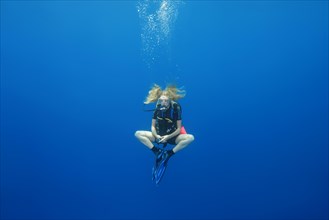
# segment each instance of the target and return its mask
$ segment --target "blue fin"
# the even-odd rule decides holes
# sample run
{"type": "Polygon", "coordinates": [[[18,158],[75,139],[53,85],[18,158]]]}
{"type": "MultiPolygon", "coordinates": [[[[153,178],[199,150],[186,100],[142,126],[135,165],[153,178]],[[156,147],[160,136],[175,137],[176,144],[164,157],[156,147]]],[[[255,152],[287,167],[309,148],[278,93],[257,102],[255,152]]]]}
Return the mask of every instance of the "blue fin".
{"type": "Polygon", "coordinates": [[[163,156],[164,152],[164,151],[160,149],[160,150],[155,156],[155,163],[152,169],[152,180],[153,182],[156,177],[156,172],[159,166],[163,156]]]}
{"type": "Polygon", "coordinates": [[[166,170],[168,162],[170,157],[166,151],[163,151],[160,156],[161,159],[158,164],[156,160],[155,168],[154,166],[153,169],[153,176],[152,180],[155,181],[156,184],[159,184],[166,170]]]}

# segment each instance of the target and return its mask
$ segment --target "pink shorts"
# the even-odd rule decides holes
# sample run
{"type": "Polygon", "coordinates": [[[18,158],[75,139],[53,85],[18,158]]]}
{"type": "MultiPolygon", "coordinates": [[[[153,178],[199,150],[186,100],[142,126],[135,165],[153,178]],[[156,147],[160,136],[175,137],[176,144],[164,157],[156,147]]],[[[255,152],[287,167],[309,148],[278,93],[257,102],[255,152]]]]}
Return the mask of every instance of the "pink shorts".
{"type": "Polygon", "coordinates": [[[187,134],[186,130],[185,130],[184,126],[182,126],[180,132],[180,134],[187,134]]]}

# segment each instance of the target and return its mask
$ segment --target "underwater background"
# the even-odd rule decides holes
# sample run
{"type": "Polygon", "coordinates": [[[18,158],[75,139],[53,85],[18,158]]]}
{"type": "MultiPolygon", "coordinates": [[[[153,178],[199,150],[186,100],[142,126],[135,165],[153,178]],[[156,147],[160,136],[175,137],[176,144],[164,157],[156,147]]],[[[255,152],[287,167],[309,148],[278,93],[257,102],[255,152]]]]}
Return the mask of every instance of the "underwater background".
{"type": "Polygon", "coordinates": [[[149,1],[2,1],[1,6],[1,219],[200,219],[300,219],[321,220],[328,219],[328,1],[149,1]],[[135,130],[150,130],[152,113],[143,109],[154,109],[154,105],[143,106],[143,101],[154,82],[163,87],[172,83],[186,90],[187,96],[180,101],[183,111],[183,123],[188,133],[194,134],[195,142],[171,158],[165,176],[157,187],[151,180],[151,172],[154,161],[153,154],[134,137],[135,130]]]}

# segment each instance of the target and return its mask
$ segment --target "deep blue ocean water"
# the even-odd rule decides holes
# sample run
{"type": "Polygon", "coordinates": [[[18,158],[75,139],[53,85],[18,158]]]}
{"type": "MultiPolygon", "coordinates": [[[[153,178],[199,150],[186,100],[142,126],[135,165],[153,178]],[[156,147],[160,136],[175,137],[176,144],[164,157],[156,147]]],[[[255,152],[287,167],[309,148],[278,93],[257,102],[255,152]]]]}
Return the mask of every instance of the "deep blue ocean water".
{"type": "Polygon", "coordinates": [[[1,9],[1,219],[163,219],[227,219],[236,220],[291,219],[328,220],[328,1],[183,1],[177,7],[178,13],[170,28],[170,35],[152,51],[147,51],[141,38],[143,22],[137,11],[137,1],[2,1],[1,9]],[[150,179],[154,159],[152,153],[134,138],[134,131],[150,129],[152,113],[143,111],[143,101],[153,82],[165,87],[167,83],[176,83],[187,91],[186,97],[180,101],[183,109],[183,122],[187,131],[195,136],[195,141],[171,159],[162,182],[157,187],[150,179]]]}

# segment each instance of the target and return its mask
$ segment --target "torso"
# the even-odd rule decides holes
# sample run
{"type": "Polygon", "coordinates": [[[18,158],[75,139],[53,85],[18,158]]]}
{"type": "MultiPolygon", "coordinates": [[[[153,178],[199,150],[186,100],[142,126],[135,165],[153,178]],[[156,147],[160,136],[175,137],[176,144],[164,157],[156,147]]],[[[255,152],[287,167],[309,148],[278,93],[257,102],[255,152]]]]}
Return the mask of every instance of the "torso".
{"type": "Polygon", "coordinates": [[[156,121],[156,129],[158,134],[161,135],[165,135],[173,133],[177,128],[177,120],[181,120],[181,109],[179,104],[175,102],[175,104],[170,106],[167,110],[162,111],[158,109],[156,110],[155,111],[153,117],[156,121]]]}

